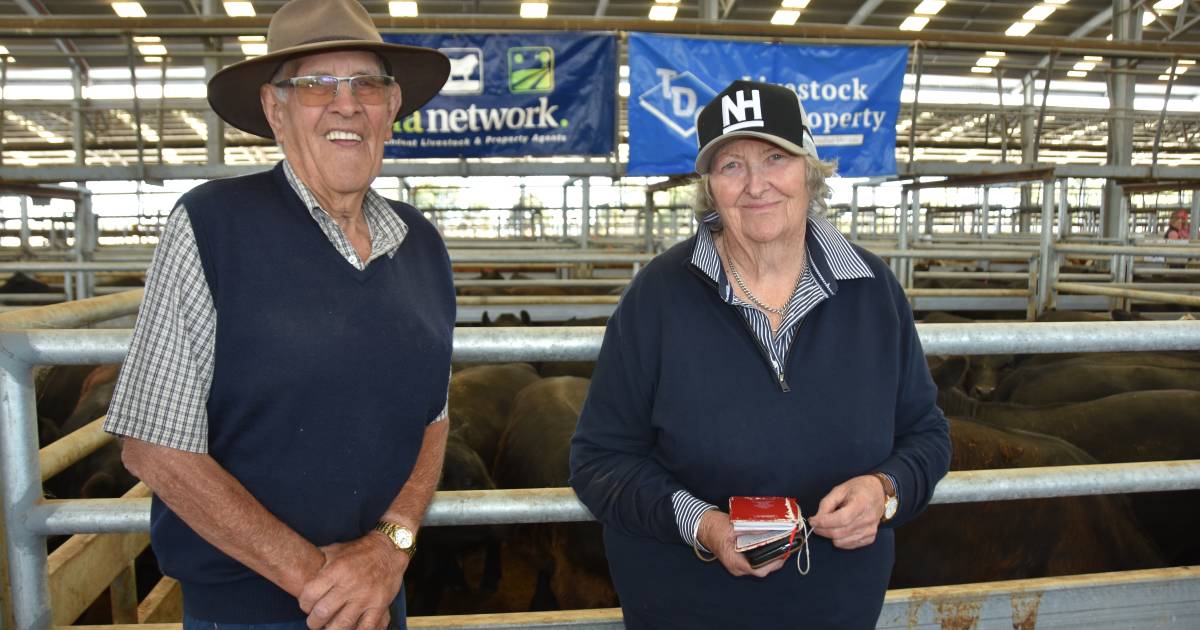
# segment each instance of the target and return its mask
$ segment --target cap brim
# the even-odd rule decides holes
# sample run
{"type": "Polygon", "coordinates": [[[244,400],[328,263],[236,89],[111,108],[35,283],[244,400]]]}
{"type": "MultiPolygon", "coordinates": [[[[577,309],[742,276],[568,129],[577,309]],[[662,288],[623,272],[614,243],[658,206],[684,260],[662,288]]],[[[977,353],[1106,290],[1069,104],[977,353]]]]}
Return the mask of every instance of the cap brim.
{"type": "Polygon", "coordinates": [[[729,141],[741,138],[752,138],[762,140],[776,145],[794,155],[810,155],[814,153],[806,148],[775,135],[749,130],[742,130],[725,134],[710,142],[699,151],[694,164],[695,172],[702,175],[708,173],[711,160],[720,147],[729,141]]]}
{"type": "Polygon", "coordinates": [[[362,50],[376,53],[385,59],[401,89],[402,101],[396,120],[400,120],[417,110],[438,94],[449,76],[450,66],[448,58],[437,50],[406,45],[365,41],[326,41],[294,47],[246,60],[229,66],[216,73],[208,82],[208,100],[213,110],[227,123],[246,132],[273,140],[273,133],[263,111],[258,88],[269,81],[284,61],[298,56],[342,50],[362,50]]]}

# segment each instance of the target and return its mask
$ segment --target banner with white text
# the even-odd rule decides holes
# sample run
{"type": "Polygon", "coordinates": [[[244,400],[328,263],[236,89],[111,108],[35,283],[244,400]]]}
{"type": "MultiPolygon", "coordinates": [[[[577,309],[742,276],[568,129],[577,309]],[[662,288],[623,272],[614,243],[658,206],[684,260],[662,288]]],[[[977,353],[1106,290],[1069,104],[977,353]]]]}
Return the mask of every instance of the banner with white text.
{"type": "Polygon", "coordinates": [[[554,33],[546,34],[383,35],[388,42],[437,48],[451,59],[451,74],[441,93],[421,109],[395,125],[393,136],[385,148],[385,157],[402,158],[560,156],[604,156],[613,153],[616,104],[616,40],[612,34],[554,33]]]}
{"type": "Polygon", "coordinates": [[[635,33],[629,33],[630,90],[628,120],[630,149],[628,175],[666,175],[692,172],[697,151],[696,119],[702,107],[734,80],[747,79],[784,85],[794,90],[805,105],[807,121],[823,160],[838,160],[838,174],[848,177],[879,176],[896,174],[895,147],[900,94],[908,58],[907,48],[892,46],[808,46],[735,42],[635,33]]]}

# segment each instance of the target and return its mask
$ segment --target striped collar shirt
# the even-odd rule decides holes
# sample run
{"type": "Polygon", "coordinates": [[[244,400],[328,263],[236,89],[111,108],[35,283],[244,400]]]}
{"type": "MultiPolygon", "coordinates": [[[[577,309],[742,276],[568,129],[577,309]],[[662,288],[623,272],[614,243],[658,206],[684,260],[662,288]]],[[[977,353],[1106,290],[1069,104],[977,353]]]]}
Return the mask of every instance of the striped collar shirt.
{"type": "MultiPolygon", "coordinates": [[[[728,280],[714,241],[713,230],[719,228],[719,218],[714,211],[702,218],[702,227],[698,230],[691,264],[713,281],[720,296],[727,303],[739,309],[760,346],[769,357],[778,378],[782,381],[789,350],[804,317],[823,301],[836,295],[839,281],[875,277],[869,267],[844,236],[826,218],[809,215],[807,222],[805,254],[807,263],[787,307],[780,328],[773,335],[767,314],[739,298],[728,280]]],[[[686,490],[678,490],[671,497],[680,535],[687,544],[700,548],[696,535],[704,513],[717,507],[696,497],[686,490]]]]}
{"type": "Polygon", "coordinates": [[[739,298],[729,282],[714,242],[713,229],[717,222],[717,213],[709,213],[703,220],[703,228],[697,231],[696,244],[691,263],[715,283],[719,294],[724,301],[739,308],[761,346],[768,351],[777,374],[784,372],[787,352],[805,315],[823,301],[836,294],[838,281],[873,277],[872,272],[848,241],[826,218],[809,216],[807,224],[805,251],[807,263],[787,307],[780,328],[773,335],[767,314],[739,298]]]}

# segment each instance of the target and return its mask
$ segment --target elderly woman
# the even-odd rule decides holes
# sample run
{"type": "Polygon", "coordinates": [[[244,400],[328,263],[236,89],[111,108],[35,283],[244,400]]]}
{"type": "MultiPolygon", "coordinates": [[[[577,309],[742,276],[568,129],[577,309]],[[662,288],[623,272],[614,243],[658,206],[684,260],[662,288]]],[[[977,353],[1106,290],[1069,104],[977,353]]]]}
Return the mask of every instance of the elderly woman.
{"type": "Polygon", "coordinates": [[[608,557],[628,628],[872,628],[879,616],[894,557],[892,528],[922,512],[951,458],[947,424],[940,410],[904,292],[879,258],[851,244],[822,215],[832,166],[821,162],[795,92],[769,84],[736,80],[702,110],[698,122],[701,149],[695,165],[712,211],[703,212],[699,234],[656,258],[634,280],[608,324],[602,350],[572,446],[572,487],[603,526],[608,557]],[[722,506],[738,495],[795,496],[811,528],[807,574],[780,558],[755,569],[734,547],[734,532],[722,506]]]}

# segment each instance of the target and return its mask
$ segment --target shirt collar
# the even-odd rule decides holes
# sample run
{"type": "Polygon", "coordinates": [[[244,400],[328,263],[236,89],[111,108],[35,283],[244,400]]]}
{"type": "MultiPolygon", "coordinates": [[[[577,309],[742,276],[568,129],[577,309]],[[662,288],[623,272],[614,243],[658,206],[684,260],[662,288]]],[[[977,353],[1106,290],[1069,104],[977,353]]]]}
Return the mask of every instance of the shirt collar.
{"type": "MultiPolygon", "coordinates": [[[[392,208],[388,200],[373,189],[368,188],[363,201],[363,211],[371,234],[372,248],[372,257],[376,256],[375,252],[386,253],[390,258],[404,239],[408,230],[407,226],[392,208]]],[[[288,182],[304,204],[315,221],[320,223],[330,218],[311,191],[297,175],[287,159],[283,159],[282,164],[288,182]]]]}
{"type": "MultiPolygon", "coordinates": [[[[874,274],[849,241],[826,218],[810,215],[807,220],[805,244],[810,263],[818,266],[819,275],[836,279],[827,287],[832,295],[836,292],[836,281],[866,278],[873,278],[874,274]]],[[[716,212],[710,212],[701,218],[701,229],[697,230],[696,243],[690,263],[698,268],[721,288],[723,297],[728,300],[726,293],[732,293],[725,276],[712,234],[712,227],[718,224],[719,219],[716,212]]]]}

